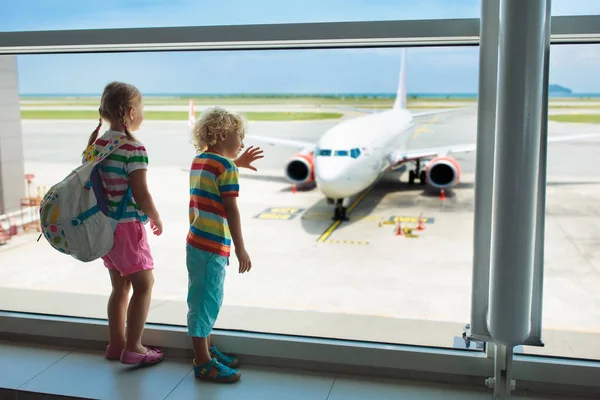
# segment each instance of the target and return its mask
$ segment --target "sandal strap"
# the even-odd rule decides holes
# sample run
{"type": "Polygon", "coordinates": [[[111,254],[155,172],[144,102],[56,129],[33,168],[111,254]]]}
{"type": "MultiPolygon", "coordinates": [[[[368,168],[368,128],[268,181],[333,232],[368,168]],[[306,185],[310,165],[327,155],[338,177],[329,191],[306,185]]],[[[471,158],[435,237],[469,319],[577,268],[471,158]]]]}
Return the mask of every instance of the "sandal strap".
{"type": "Polygon", "coordinates": [[[218,371],[217,378],[229,378],[235,375],[236,373],[235,369],[230,368],[223,364],[218,362],[216,362],[215,367],[216,367],[218,371]]]}
{"type": "Polygon", "coordinates": [[[209,373],[213,367],[217,364],[217,360],[213,358],[209,363],[198,366],[201,368],[199,372],[202,376],[208,376],[209,373]]]}
{"type": "Polygon", "coordinates": [[[217,345],[213,345],[210,349],[211,354],[213,354],[218,360],[223,362],[226,364],[230,364],[234,362],[235,358],[235,357],[227,355],[221,352],[216,346],[217,345]]]}

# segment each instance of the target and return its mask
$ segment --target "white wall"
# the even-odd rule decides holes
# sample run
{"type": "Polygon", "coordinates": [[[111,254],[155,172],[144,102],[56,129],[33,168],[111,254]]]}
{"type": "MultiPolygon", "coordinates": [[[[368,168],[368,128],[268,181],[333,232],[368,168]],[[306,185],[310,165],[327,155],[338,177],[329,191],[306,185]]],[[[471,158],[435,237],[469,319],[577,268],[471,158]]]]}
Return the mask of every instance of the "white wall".
{"type": "Polygon", "coordinates": [[[20,115],[20,105],[16,56],[0,56],[0,214],[16,210],[20,208],[20,200],[25,194],[23,143],[20,115]]]}

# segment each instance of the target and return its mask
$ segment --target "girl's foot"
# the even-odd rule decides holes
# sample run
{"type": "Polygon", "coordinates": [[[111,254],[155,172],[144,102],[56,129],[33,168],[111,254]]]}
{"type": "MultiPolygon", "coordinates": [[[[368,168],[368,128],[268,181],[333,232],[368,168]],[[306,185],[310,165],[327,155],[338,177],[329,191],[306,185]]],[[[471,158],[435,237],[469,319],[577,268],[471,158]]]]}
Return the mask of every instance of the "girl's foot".
{"type": "Polygon", "coordinates": [[[222,353],[221,350],[220,352],[214,344],[210,349],[209,351],[211,356],[216,359],[222,364],[225,364],[227,367],[232,368],[237,368],[239,365],[239,361],[236,357],[222,353]]]}
{"type": "Polygon", "coordinates": [[[152,348],[147,346],[145,354],[138,353],[125,350],[122,351],[120,358],[121,363],[126,364],[153,365],[163,361],[164,357],[162,350],[156,348],[152,348]]]}
{"type": "Polygon", "coordinates": [[[220,363],[214,358],[209,363],[201,365],[197,365],[194,359],[194,371],[195,377],[199,379],[212,381],[222,383],[232,383],[238,381],[241,377],[240,372],[225,365],[220,363]]]}
{"type": "Polygon", "coordinates": [[[122,350],[123,349],[117,349],[113,348],[109,345],[107,345],[105,352],[105,358],[109,360],[119,360],[121,356],[122,350]]]}

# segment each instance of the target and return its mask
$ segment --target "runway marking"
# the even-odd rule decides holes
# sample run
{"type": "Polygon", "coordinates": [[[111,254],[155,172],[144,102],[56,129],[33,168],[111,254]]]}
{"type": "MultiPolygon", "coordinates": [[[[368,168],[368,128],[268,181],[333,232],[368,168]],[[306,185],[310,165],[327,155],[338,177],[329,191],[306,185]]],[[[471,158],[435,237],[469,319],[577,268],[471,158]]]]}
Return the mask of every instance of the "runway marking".
{"type": "MultiPolygon", "coordinates": [[[[317,241],[318,243],[322,243],[326,241],[336,229],[340,226],[343,221],[335,221],[319,238],[317,241]]],[[[362,201],[367,194],[371,191],[372,187],[370,187],[363,192],[350,206],[347,211],[349,215],[355,207],[362,201]]]]}
{"type": "MultiPolygon", "coordinates": [[[[419,217],[401,216],[391,216],[388,221],[386,221],[387,224],[391,224],[400,222],[401,223],[418,223],[419,221],[419,217]]],[[[434,218],[424,217],[422,219],[423,223],[434,223],[434,218]]]]}
{"type": "Polygon", "coordinates": [[[440,116],[436,115],[432,118],[432,120],[425,124],[419,127],[415,128],[415,131],[413,135],[412,140],[416,139],[417,136],[422,133],[433,133],[434,131],[429,128],[434,122],[436,122],[439,117],[440,116]]]}
{"type": "Polygon", "coordinates": [[[335,244],[342,244],[361,245],[367,245],[370,243],[366,241],[342,240],[327,240],[322,243],[335,244]]]}
{"type": "Polygon", "coordinates": [[[280,220],[290,220],[301,214],[305,210],[300,208],[293,208],[278,207],[274,208],[268,208],[259,214],[253,217],[257,219],[280,220]]]}

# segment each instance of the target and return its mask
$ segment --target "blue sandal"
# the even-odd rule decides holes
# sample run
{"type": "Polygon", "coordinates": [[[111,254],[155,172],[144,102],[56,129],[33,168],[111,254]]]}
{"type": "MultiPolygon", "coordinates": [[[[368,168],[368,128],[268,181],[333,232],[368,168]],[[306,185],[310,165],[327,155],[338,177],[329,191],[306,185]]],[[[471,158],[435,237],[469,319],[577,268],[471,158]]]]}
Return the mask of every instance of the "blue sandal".
{"type": "Polygon", "coordinates": [[[225,365],[230,368],[237,368],[239,365],[239,361],[236,357],[222,353],[214,344],[209,350],[211,356],[216,359],[221,363],[225,365]]]}
{"type": "Polygon", "coordinates": [[[202,365],[196,365],[195,360],[194,361],[194,374],[196,378],[204,380],[208,380],[216,382],[225,383],[232,383],[238,381],[241,377],[240,372],[234,369],[230,368],[225,365],[220,363],[214,358],[209,363],[202,365]],[[216,376],[211,376],[210,373],[213,369],[214,367],[218,371],[216,376]]]}

